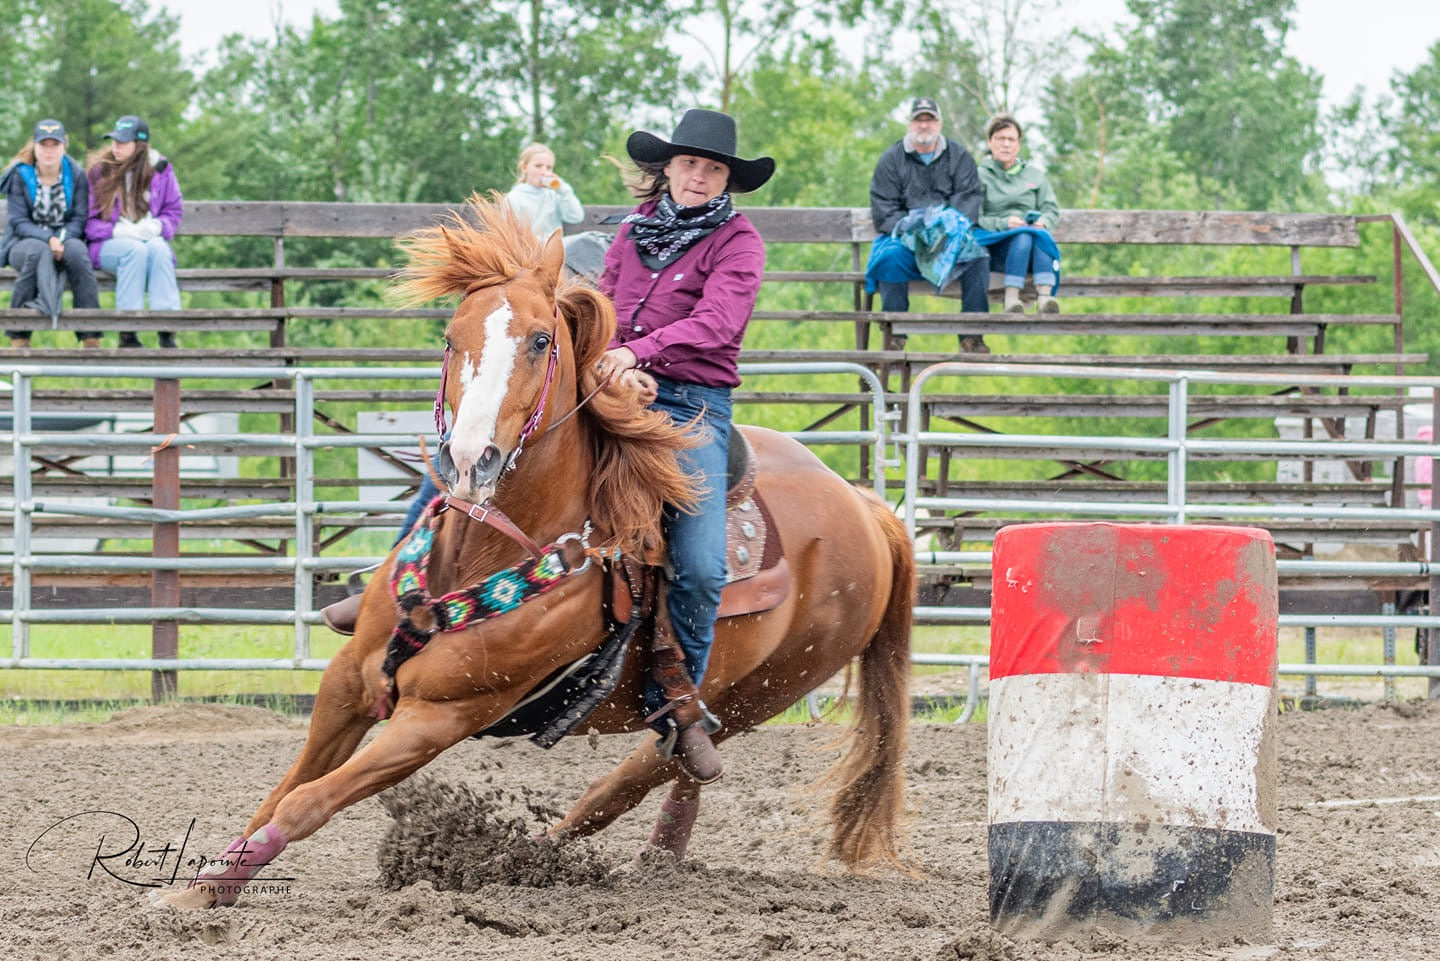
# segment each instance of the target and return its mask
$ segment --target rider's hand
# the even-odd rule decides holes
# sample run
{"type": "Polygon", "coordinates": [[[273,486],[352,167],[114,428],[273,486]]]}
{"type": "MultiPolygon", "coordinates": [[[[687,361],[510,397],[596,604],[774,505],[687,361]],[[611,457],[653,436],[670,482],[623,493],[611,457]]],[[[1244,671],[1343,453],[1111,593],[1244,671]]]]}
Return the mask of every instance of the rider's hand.
{"type": "Polygon", "coordinates": [[[658,395],[658,385],[654,377],[645,371],[632,368],[624,372],[620,377],[620,384],[624,387],[635,391],[642,405],[648,405],[654,402],[658,395]]]}

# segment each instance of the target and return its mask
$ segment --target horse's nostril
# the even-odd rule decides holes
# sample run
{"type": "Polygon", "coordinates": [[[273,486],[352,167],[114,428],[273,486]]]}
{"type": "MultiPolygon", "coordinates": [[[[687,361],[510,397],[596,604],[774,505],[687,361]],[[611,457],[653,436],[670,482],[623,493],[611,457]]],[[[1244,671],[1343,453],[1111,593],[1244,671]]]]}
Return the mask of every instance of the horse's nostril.
{"type": "Polygon", "coordinates": [[[453,487],[458,478],[458,472],[450,452],[450,445],[448,441],[440,445],[436,466],[440,476],[449,486],[453,487]]]}
{"type": "Polygon", "coordinates": [[[477,465],[478,471],[485,475],[491,474],[497,467],[501,454],[498,447],[491,445],[487,445],[480,455],[477,465]]]}

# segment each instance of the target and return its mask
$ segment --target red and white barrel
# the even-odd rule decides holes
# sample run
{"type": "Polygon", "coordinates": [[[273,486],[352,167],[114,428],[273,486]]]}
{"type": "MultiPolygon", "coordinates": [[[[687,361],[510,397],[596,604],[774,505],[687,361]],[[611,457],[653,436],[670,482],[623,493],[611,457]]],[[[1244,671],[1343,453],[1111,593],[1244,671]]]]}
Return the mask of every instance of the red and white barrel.
{"type": "Polygon", "coordinates": [[[1241,939],[1256,944],[1272,937],[1275,837],[1275,741],[1278,593],[1273,543],[1265,530],[1227,527],[1061,523],[1007,526],[994,544],[988,745],[990,906],[992,925],[1013,937],[1057,940],[1104,928],[1125,936],[1178,940],[1241,939]]]}

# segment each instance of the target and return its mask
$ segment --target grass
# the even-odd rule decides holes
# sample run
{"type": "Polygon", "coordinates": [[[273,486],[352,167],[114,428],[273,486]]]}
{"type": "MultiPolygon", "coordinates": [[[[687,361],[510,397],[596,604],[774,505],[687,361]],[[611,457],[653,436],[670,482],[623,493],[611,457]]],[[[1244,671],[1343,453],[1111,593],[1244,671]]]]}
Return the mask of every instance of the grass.
{"type": "MultiPolygon", "coordinates": [[[[150,672],[141,671],[36,670],[0,670],[0,700],[113,701],[147,700],[150,695],[150,672]]],[[[142,625],[37,625],[32,628],[30,655],[37,658],[149,658],[151,629],[142,625]]],[[[289,658],[294,656],[294,632],[288,627],[241,625],[181,625],[178,655],[183,658],[289,658]]],[[[181,696],[236,697],[259,693],[314,694],[320,679],[319,671],[184,671],[178,681],[181,696]]],[[[343,639],[321,628],[311,634],[311,657],[328,658],[337,651],[343,639]]]]}
{"type": "MultiPolygon", "coordinates": [[[[103,719],[119,708],[149,701],[151,676],[144,671],[27,670],[0,670],[0,724],[40,724],[103,719]]],[[[145,626],[39,625],[32,629],[31,655],[35,657],[110,658],[144,658],[150,654],[150,630],[145,626]]],[[[320,671],[186,671],[179,678],[179,696],[241,702],[260,694],[313,694],[319,685],[320,671]]],[[[180,627],[180,657],[290,658],[294,653],[293,632],[287,627],[219,625],[180,627]]],[[[916,719],[922,723],[950,723],[963,708],[968,676],[964,669],[919,665],[913,667],[912,692],[936,698],[916,719]]],[[[1382,642],[1376,631],[1324,629],[1317,632],[1318,664],[1379,664],[1382,659],[1382,642]]],[[[985,626],[924,626],[916,629],[911,648],[918,653],[988,654],[989,632],[985,626]]],[[[1384,697],[1385,683],[1376,677],[1318,678],[1318,694],[1374,700],[1384,697]]],[[[1299,629],[1281,631],[1279,661],[1286,663],[1304,662],[1304,634],[1299,629]]],[[[325,630],[315,630],[311,638],[311,657],[325,658],[333,655],[343,640],[325,630]]],[[[1399,678],[1393,681],[1397,697],[1425,697],[1428,682],[1422,678],[1399,678]]],[[[1419,663],[1411,631],[1396,638],[1396,662],[1405,666],[1419,663]]],[[[777,717],[777,723],[807,723],[811,717],[803,701],[777,717]]],[[[1298,696],[1304,692],[1303,677],[1281,677],[1281,694],[1298,696]]],[[[840,689],[823,688],[822,706],[840,689]]],[[[826,719],[850,719],[846,707],[826,719]]],[[[984,703],[974,719],[984,720],[984,703]]]]}

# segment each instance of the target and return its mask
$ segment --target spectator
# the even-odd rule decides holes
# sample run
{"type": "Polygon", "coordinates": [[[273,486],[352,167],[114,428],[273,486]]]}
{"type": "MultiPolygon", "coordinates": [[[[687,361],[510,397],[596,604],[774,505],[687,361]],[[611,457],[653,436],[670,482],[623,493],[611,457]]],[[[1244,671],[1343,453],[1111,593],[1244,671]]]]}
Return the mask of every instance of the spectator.
{"type": "MultiPolygon", "coordinates": [[[[922,278],[914,253],[891,235],[905,215],[936,206],[953,210],[973,225],[981,212],[982,188],[974,159],[964,147],[943,135],[941,111],[933,97],[916,97],[910,105],[908,130],[905,136],[887,149],[878,160],[870,185],[871,213],[877,236],[867,267],[867,292],[880,291],[882,311],[901,312],[909,310],[909,281],[922,278]]],[[[959,272],[963,312],[985,313],[989,309],[984,258],[967,262],[959,272]]],[[[982,337],[975,335],[961,336],[961,351],[988,353],[982,337]]]]}
{"type": "Polygon", "coordinates": [[[1032,275],[1038,292],[1037,311],[1052,314],[1060,310],[1057,294],[1060,253],[1049,231],[1059,223],[1059,203],[1044,171],[1019,158],[1023,132],[1017,120],[1008,113],[999,113],[987,123],[986,133],[989,155],[980,163],[979,172],[984,188],[984,200],[976,234],[977,241],[989,247],[991,272],[1003,272],[1004,310],[1009,313],[1024,312],[1020,294],[1027,274],[1032,275]]]}
{"type": "MultiPolygon", "coordinates": [[[[149,126],[137,115],[120,116],[113,130],[104,136],[113,143],[92,155],[88,170],[90,190],[89,217],[86,230],[93,266],[116,274],[116,310],[133,311],[143,310],[147,292],[151,311],[180,309],[175,256],[170,245],[183,217],[183,199],[174,170],[168,159],[151,147],[149,126]]],[[[141,342],[133,332],[121,333],[118,345],[123,348],[141,347],[141,342]]],[[[174,332],[161,331],[158,344],[163,348],[175,348],[174,332]]]]}
{"type": "MultiPolygon", "coordinates": [[[[544,144],[533,143],[524,149],[519,157],[517,182],[505,198],[518,215],[528,220],[537,236],[543,240],[564,224],[581,223],[584,218],[584,209],[570,185],[553,173],[555,156],[544,144]]],[[[603,268],[604,255],[611,240],[611,234],[598,231],[589,231],[564,237],[567,268],[571,274],[581,276],[593,284],[603,268]]]]}
{"type": "MultiPolygon", "coordinates": [[[[85,217],[88,210],[88,184],[81,168],[66,153],[68,139],[62,122],[46,118],[35,125],[32,139],[19,151],[0,183],[7,197],[7,220],[0,241],[0,263],[7,263],[17,271],[10,306],[35,308],[54,322],[60,316],[64,281],[68,278],[75,308],[99,308],[98,287],[84,244],[85,217]]],[[[31,331],[7,330],[12,349],[30,347],[31,331]]],[[[86,347],[99,347],[100,333],[76,331],[76,337],[86,347]]]]}
{"type": "Polygon", "coordinates": [[[543,144],[532,143],[521,152],[518,163],[518,176],[516,184],[506,195],[506,201],[519,216],[529,221],[536,235],[543,240],[566,223],[578,223],[583,220],[584,210],[572,187],[554,173],[555,157],[552,151],[543,144]]]}

